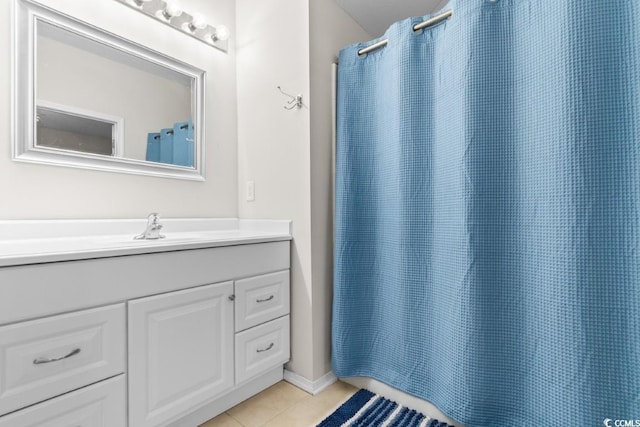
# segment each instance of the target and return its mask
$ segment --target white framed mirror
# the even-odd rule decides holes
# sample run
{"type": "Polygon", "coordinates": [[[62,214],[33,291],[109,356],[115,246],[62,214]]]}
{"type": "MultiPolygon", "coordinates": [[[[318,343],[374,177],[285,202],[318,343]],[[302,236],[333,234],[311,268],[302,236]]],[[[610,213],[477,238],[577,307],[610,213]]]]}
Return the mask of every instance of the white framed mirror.
{"type": "Polygon", "coordinates": [[[31,0],[15,0],[14,45],[14,133],[13,160],[18,161],[192,180],[204,180],[204,71],[43,6],[31,0]]]}

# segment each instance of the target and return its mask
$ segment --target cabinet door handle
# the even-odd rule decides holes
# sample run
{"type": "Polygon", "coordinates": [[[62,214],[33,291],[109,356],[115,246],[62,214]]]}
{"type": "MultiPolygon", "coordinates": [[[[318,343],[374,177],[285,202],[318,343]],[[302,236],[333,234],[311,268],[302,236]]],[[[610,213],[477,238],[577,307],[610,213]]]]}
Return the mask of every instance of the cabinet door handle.
{"type": "Polygon", "coordinates": [[[76,348],[66,355],[55,358],[53,358],[39,357],[33,360],[33,364],[45,364],[54,362],[66,359],[78,354],[81,352],[81,348],[76,348]]]}
{"type": "Polygon", "coordinates": [[[264,352],[265,352],[273,348],[274,344],[275,343],[271,342],[268,347],[267,347],[263,349],[257,349],[256,351],[257,353],[264,352]]]}
{"type": "Polygon", "coordinates": [[[256,302],[259,303],[266,302],[271,300],[274,299],[274,295],[270,295],[268,298],[262,299],[257,299],[256,302]]]}

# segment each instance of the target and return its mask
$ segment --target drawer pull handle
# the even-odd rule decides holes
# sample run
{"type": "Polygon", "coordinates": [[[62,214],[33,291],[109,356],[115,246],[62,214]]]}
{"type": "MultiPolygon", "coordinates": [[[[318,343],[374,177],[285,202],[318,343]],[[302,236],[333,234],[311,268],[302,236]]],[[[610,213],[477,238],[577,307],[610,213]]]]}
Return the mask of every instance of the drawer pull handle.
{"type": "Polygon", "coordinates": [[[55,358],[51,358],[39,357],[33,360],[33,364],[45,364],[54,362],[66,359],[78,354],[81,352],[81,348],[76,348],[66,355],[55,358]]]}
{"type": "Polygon", "coordinates": [[[273,348],[274,344],[275,343],[271,342],[268,347],[267,347],[263,349],[257,349],[256,351],[257,353],[264,352],[265,352],[273,348]]]}
{"type": "Polygon", "coordinates": [[[259,303],[266,302],[271,300],[274,299],[274,295],[270,295],[268,298],[262,299],[257,299],[256,302],[259,303]]]}

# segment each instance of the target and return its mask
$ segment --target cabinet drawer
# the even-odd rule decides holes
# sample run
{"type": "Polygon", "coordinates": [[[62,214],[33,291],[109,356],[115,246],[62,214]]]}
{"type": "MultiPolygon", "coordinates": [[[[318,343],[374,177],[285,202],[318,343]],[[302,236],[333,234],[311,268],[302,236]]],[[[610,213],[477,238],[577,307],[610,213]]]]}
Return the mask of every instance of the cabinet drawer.
{"type": "Polygon", "coordinates": [[[47,401],[4,416],[0,417],[0,427],[126,427],[125,394],[125,383],[124,374],[47,401]]]}
{"type": "Polygon", "coordinates": [[[56,316],[0,327],[0,379],[0,415],[4,414],[75,389],[124,372],[125,366],[125,304],[116,305],[56,316]]]}
{"type": "Polygon", "coordinates": [[[236,334],[235,339],[236,369],[236,383],[238,384],[272,368],[285,363],[289,360],[290,353],[289,330],[289,317],[288,315],[236,334]]]}
{"type": "Polygon", "coordinates": [[[282,316],[288,314],[290,309],[289,286],[289,270],[258,276],[241,280],[235,281],[236,308],[235,306],[235,330],[238,332],[282,316]]]}

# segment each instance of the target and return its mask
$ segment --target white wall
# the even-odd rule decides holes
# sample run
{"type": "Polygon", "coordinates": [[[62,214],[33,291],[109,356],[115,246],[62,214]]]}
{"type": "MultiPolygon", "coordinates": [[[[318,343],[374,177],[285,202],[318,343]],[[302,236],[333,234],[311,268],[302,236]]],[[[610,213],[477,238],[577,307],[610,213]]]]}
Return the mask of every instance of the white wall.
{"type": "Polygon", "coordinates": [[[229,27],[232,35],[229,53],[221,52],[113,0],[40,0],[44,3],[61,9],[86,21],[183,61],[192,63],[207,71],[206,120],[206,182],[196,182],[13,162],[11,158],[11,38],[12,24],[11,13],[13,0],[0,0],[0,192],[2,199],[0,206],[0,219],[67,218],[142,218],[152,211],[159,211],[166,217],[237,217],[237,167],[234,36],[235,4],[234,0],[182,0],[182,7],[189,12],[199,11],[209,18],[212,23],[223,23],[229,27]]]}
{"type": "Polygon", "coordinates": [[[237,0],[237,29],[239,184],[239,213],[244,218],[289,218],[293,220],[292,273],[292,359],[287,368],[313,382],[330,371],[330,319],[332,276],[331,156],[331,65],[338,50],[348,43],[370,39],[367,34],[331,0],[237,0]],[[287,112],[283,107],[288,100],[275,89],[279,85],[291,94],[303,94],[304,108],[287,112]],[[245,182],[254,180],[256,199],[252,202],[245,201],[245,182]]]}
{"type": "Polygon", "coordinates": [[[291,301],[291,334],[292,358],[288,368],[307,378],[313,378],[312,355],[310,196],[310,138],[309,75],[308,2],[287,0],[237,0],[237,61],[239,177],[239,213],[242,218],[287,218],[293,220],[293,235],[291,269],[292,288],[291,301]],[[302,93],[305,105],[302,109],[287,111],[282,108],[288,100],[275,89],[279,86],[293,94],[302,93]],[[245,201],[245,184],[249,179],[255,181],[255,202],[245,201]]]}
{"type": "Polygon", "coordinates": [[[332,176],[332,66],[340,49],[349,44],[368,40],[373,38],[365,31],[333,0],[326,1],[310,0],[310,33],[311,131],[311,226],[313,325],[313,379],[318,378],[331,370],[330,361],[331,320],[333,278],[333,214],[332,209],[333,199],[332,176]]]}

